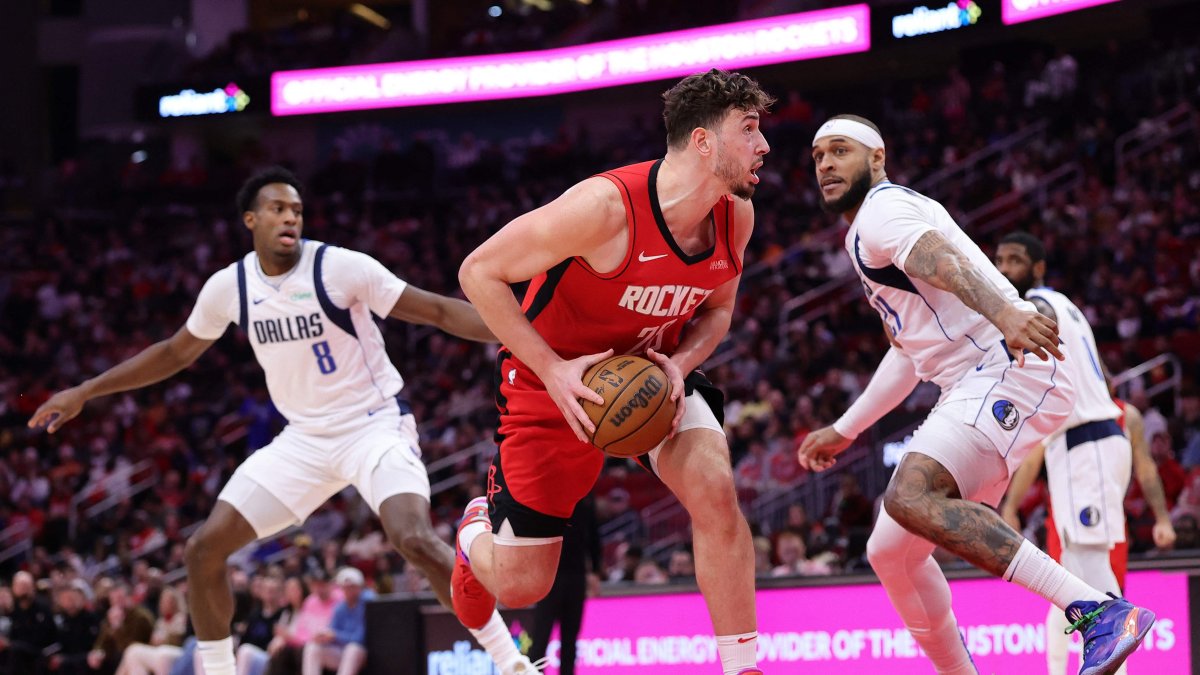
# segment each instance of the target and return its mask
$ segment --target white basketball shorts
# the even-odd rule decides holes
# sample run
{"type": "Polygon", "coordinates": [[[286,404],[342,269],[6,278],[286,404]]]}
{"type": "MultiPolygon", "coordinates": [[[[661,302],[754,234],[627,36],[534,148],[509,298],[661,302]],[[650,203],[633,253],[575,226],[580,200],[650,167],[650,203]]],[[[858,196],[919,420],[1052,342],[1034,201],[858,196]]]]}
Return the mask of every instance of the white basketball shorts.
{"type": "Polygon", "coordinates": [[[1071,411],[1076,396],[1065,369],[1056,360],[1043,361],[1027,353],[1024,367],[1018,367],[1003,347],[996,345],[951,389],[944,393],[941,400],[914,435],[907,449],[933,457],[955,477],[962,497],[996,506],[1006,489],[1010,477],[1030,450],[1061,426],[1071,411]]]}
{"type": "Polygon", "coordinates": [[[1110,547],[1125,540],[1125,517],[1123,501],[1132,474],[1132,447],[1115,419],[1081,424],[1052,439],[1047,448],[1045,460],[1051,500],[1057,529],[1064,546],[1071,544],[1102,544],[1110,547]]]}
{"type": "Polygon", "coordinates": [[[352,431],[333,436],[321,436],[299,432],[289,426],[268,445],[253,453],[235,472],[217,498],[234,506],[262,538],[295,524],[300,524],[329,498],[352,484],[377,515],[384,500],[397,494],[414,493],[428,499],[431,493],[428,475],[422,460],[415,420],[411,413],[401,414],[399,406],[393,405],[369,415],[364,412],[362,425],[352,431]],[[270,509],[255,509],[254,493],[261,488],[277,499],[294,517],[293,522],[280,522],[270,509]],[[373,481],[372,476],[378,470],[389,474],[373,481]],[[376,491],[373,485],[384,485],[387,489],[376,491]]]}

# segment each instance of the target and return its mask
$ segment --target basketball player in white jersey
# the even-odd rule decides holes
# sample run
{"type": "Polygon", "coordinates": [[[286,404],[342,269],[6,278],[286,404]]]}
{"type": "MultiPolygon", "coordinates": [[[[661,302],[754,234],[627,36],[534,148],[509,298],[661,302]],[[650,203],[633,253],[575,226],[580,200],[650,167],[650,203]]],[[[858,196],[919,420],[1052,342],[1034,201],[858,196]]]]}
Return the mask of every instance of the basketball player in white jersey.
{"type": "MultiPolygon", "coordinates": [[[[247,544],[301,523],[333,494],[352,484],[379,517],[390,541],[405,558],[425,572],[442,604],[450,607],[449,584],[455,553],[433,533],[429,513],[430,484],[421,457],[415,420],[402,394],[403,379],[389,360],[374,316],[432,325],[470,341],[491,342],[496,339],[471,305],[410,286],[365,254],[303,239],[301,184],[289,171],[273,167],[248,179],[236,199],[245,226],[253,233],[254,251],[209,277],[185,326],[169,337],[84,383],[55,394],[35,412],[28,425],[54,432],[75,416],[89,399],[158,383],[189,366],[235,322],[246,333],[265,375],[271,398],[289,424],[273,442],[251,455],[230,478],[205,524],[188,540],[186,551],[191,616],[207,675],[233,675],[235,666],[230,624],[234,607],[226,570],[227,557],[247,544]]],[[[473,632],[505,674],[538,672],[517,650],[501,617],[495,613],[489,623],[473,632]]]]}
{"type": "MultiPolygon", "coordinates": [[[[1037,310],[1057,323],[1062,341],[1073,351],[1062,367],[1070,370],[1077,390],[1076,402],[1065,425],[1031,452],[1014,475],[1002,515],[1012,525],[1017,505],[1045,462],[1055,526],[1062,545],[1062,566],[1095,588],[1118,595],[1122,592],[1110,561],[1110,549],[1126,539],[1124,500],[1131,476],[1134,454],[1130,441],[1118,421],[1123,413],[1112,399],[1092,331],[1081,311],[1065,295],[1044,286],[1046,265],[1044,244],[1028,232],[1014,232],[1001,239],[995,255],[996,267],[1037,310]]],[[[1160,479],[1155,471],[1144,491],[1156,517],[1155,544],[1168,548],[1175,539],[1160,479]]],[[[1047,663],[1050,674],[1063,675],[1066,665],[1065,617],[1053,608],[1047,618],[1047,663]]]]}
{"type": "Polygon", "coordinates": [[[1085,636],[1084,675],[1113,672],[1137,646],[1154,621],[1153,613],[1107,595],[1075,577],[1009,527],[994,510],[1013,471],[1027,452],[1066,420],[1075,397],[1069,375],[1058,363],[1063,357],[1054,323],[1024,301],[938,202],[887,180],[885,146],[877,126],[859,116],[838,115],[821,126],[813,139],[813,159],[825,209],[842,215],[849,227],[845,244],[870,303],[879,311],[892,344],[867,388],[838,421],[807,436],[799,451],[800,464],[818,472],[831,467],[856,436],[905,399],[921,379],[942,387],[940,401],[912,439],[884,495],[882,509],[868,544],[868,558],[903,621],[940,673],[976,673],[951,611],[949,584],[931,554],[938,545],[989,572],[1037,592],[1063,610],[1085,636]]]}

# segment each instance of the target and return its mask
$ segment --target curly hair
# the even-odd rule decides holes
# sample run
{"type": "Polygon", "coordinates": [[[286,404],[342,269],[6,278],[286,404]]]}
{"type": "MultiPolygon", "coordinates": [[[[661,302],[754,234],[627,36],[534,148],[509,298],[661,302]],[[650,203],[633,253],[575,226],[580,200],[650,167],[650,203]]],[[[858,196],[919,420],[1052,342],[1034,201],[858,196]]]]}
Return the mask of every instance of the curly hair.
{"type": "Polygon", "coordinates": [[[706,72],[688,76],[662,94],[665,105],[663,113],[667,134],[668,147],[677,148],[685,144],[694,129],[700,127],[708,128],[720,122],[729,110],[766,111],[777,100],[762,89],[756,81],[747,76],[714,68],[706,72]]]}
{"type": "Polygon", "coordinates": [[[236,197],[236,204],[239,213],[256,210],[257,206],[257,200],[260,190],[267,185],[278,183],[286,184],[292,186],[299,194],[303,194],[303,185],[291,171],[279,166],[272,166],[256,173],[246,180],[239,190],[236,197]]]}

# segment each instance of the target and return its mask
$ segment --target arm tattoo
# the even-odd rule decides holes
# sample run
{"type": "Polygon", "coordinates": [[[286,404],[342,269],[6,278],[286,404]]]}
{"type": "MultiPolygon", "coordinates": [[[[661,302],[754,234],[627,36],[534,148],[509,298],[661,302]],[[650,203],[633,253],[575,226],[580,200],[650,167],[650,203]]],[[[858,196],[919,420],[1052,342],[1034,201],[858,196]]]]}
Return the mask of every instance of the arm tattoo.
{"type": "Polygon", "coordinates": [[[1057,316],[1055,311],[1051,305],[1047,301],[1042,298],[1034,296],[1028,299],[1035,305],[1038,312],[1056,322],[1057,324],[1057,316]]]}
{"type": "Polygon", "coordinates": [[[992,321],[1010,303],[996,286],[980,272],[960,250],[947,240],[940,232],[930,231],[922,235],[912,249],[905,263],[905,272],[941,290],[953,293],[967,306],[992,321]]]}

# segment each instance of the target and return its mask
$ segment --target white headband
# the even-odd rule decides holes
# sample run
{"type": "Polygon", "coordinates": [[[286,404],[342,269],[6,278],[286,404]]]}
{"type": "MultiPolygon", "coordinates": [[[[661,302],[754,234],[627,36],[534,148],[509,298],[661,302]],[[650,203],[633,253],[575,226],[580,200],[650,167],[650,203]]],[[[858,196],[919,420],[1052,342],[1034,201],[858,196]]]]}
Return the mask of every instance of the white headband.
{"type": "Polygon", "coordinates": [[[840,118],[827,121],[817,131],[813,140],[813,146],[816,146],[818,140],[823,137],[835,135],[841,135],[855,140],[872,149],[885,147],[883,140],[879,133],[865,124],[849,119],[840,118]]]}

